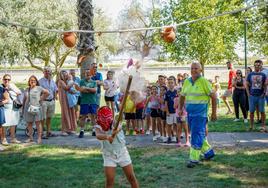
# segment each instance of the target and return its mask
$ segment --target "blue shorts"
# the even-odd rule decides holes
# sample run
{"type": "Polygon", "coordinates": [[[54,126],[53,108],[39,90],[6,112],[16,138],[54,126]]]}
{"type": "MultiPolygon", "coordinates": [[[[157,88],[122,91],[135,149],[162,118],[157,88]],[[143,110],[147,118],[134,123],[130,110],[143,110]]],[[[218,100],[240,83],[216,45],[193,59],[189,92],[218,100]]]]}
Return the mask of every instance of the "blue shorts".
{"type": "Polygon", "coordinates": [[[97,112],[98,105],[96,104],[81,104],[80,107],[80,114],[83,115],[92,114],[96,114],[97,112]]]}
{"type": "Polygon", "coordinates": [[[260,113],[265,112],[265,99],[264,97],[256,96],[251,96],[250,94],[249,99],[249,110],[251,113],[255,112],[256,106],[258,106],[258,109],[260,113]]]}
{"type": "Polygon", "coordinates": [[[145,110],[145,116],[150,116],[151,112],[151,109],[147,107],[145,110]]]}

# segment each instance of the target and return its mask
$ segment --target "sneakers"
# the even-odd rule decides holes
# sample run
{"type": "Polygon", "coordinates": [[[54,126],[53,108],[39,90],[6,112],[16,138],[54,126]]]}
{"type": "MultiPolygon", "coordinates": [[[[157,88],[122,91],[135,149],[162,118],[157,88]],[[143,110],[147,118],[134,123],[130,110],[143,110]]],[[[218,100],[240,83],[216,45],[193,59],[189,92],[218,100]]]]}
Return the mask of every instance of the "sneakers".
{"type": "Polygon", "coordinates": [[[170,144],[171,142],[171,137],[168,137],[167,142],[167,144],[170,144]]]}
{"type": "Polygon", "coordinates": [[[135,130],[134,130],[132,134],[134,136],[138,135],[137,134],[135,130]]]}
{"type": "Polygon", "coordinates": [[[158,136],[157,138],[157,136],[153,136],[153,141],[157,141],[158,136]]]}
{"type": "Polygon", "coordinates": [[[150,135],[150,130],[147,130],[146,133],[146,135],[150,135]]]}
{"type": "Polygon", "coordinates": [[[195,162],[189,161],[186,166],[188,167],[186,168],[194,168],[197,164],[198,166],[198,162],[195,162]]]}
{"type": "Polygon", "coordinates": [[[78,137],[81,138],[85,137],[84,136],[84,131],[80,131],[80,133],[78,137]]]}
{"type": "Polygon", "coordinates": [[[18,141],[15,137],[14,139],[11,139],[11,143],[16,144],[20,144],[21,142],[22,141],[18,141]]]}
{"type": "Polygon", "coordinates": [[[187,141],[185,145],[184,143],[184,147],[190,147],[192,145],[188,142],[187,141]]]}
{"type": "Polygon", "coordinates": [[[246,119],[244,119],[244,123],[248,123],[248,120],[246,119]]]}
{"type": "Polygon", "coordinates": [[[143,129],[141,129],[140,132],[140,134],[144,135],[143,134],[145,133],[143,129]]]}
{"type": "Polygon", "coordinates": [[[240,121],[240,120],[236,118],[232,121],[236,122],[240,121]]]}
{"type": "Polygon", "coordinates": [[[127,130],[125,134],[127,136],[131,135],[130,134],[130,131],[127,130]]]}
{"type": "Polygon", "coordinates": [[[6,139],[3,139],[2,142],[3,147],[4,146],[8,146],[9,144],[6,139]]]}
{"type": "Polygon", "coordinates": [[[92,136],[96,136],[96,133],[93,129],[92,134],[92,136]]]}
{"type": "Polygon", "coordinates": [[[177,147],[182,147],[182,146],[181,142],[178,142],[177,145],[177,147]]]}
{"type": "Polygon", "coordinates": [[[164,143],[167,143],[168,138],[163,136],[163,139],[162,139],[164,143]]]}
{"type": "Polygon", "coordinates": [[[177,138],[176,137],[172,137],[171,140],[171,142],[175,142],[176,143],[177,142],[177,138]]]}
{"type": "Polygon", "coordinates": [[[0,151],[4,151],[4,149],[1,145],[0,147],[0,151]]]}

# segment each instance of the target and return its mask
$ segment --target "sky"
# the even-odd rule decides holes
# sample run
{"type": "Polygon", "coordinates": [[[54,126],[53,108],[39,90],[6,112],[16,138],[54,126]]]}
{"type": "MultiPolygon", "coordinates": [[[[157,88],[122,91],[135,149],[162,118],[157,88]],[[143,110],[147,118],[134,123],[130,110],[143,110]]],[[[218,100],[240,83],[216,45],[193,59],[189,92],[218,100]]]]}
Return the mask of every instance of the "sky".
{"type": "MultiPolygon", "coordinates": [[[[97,6],[98,7],[102,8],[108,16],[110,16],[114,19],[118,16],[119,12],[130,4],[131,0],[93,0],[93,4],[97,6]]],[[[152,1],[150,0],[139,0],[142,4],[146,6],[147,5],[152,1]]]]}

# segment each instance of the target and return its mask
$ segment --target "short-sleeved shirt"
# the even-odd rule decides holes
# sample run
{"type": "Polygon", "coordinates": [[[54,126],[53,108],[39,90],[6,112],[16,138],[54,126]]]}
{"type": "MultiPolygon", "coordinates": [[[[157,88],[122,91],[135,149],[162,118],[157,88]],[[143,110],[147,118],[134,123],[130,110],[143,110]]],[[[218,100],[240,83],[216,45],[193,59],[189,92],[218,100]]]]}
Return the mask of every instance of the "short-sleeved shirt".
{"type": "Polygon", "coordinates": [[[251,72],[247,77],[247,83],[248,81],[250,85],[249,90],[250,95],[255,96],[262,96],[260,95],[264,94],[264,86],[266,79],[266,75],[262,72],[251,72]]]}
{"type": "Polygon", "coordinates": [[[110,97],[111,97],[115,96],[118,86],[115,80],[110,80],[106,79],[104,82],[104,86],[107,86],[108,88],[109,89],[105,90],[105,96],[110,97]]]}
{"type": "MultiPolygon", "coordinates": [[[[81,104],[97,104],[96,97],[96,93],[85,93],[81,92],[81,104]]],[[[97,88],[97,84],[96,81],[94,81],[90,79],[91,80],[82,79],[80,82],[80,87],[84,87],[83,86],[87,88],[97,88]]]]}
{"type": "Polygon", "coordinates": [[[229,71],[229,75],[228,86],[228,90],[232,89],[232,81],[233,79],[236,75],[236,71],[232,69],[229,71]]]}
{"type": "Polygon", "coordinates": [[[44,88],[40,86],[34,86],[36,87],[29,89],[31,90],[27,89],[26,92],[27,90],[28,100],[29,104],[35,106],[40,106],[40,101],[42,93],[44,90],[44,88]]]}
{"type": "Polygon", "coordinates": [[[44,77],[40,79],[39,82],[40,86],[48,90],[49,92],[49,97],[48,95],[47,100],[51,100],[55,99],[55,95],[54,97],[55,92],[59,91],[58,90],[56,83],[52,80],[48,80],[48,79],[44,77]]]}
{"type": "Polygon", "coordinates": [[[186,107],[187,115],[190,117],[207,117],[208,111],[208,107],[211,93],[213,92],[211,84],[208,80],[201,76],[194,81],[193,82],[192,78],[189,78],[185,80],[181,93],[181,95],[186,97],[186,107]]]}
{"type": "MultiPolygon", "coordinates": [[[[101,73],[97,72],[96,75],[91,77],[91,79],[97,81],[97,80],[102,81],[103,81],[103,78],[101,73]]],[[[101,92],[101,86],[99,85],[97,85],[97,94],[100,94],[101,92]]]]}
{"type": "Polygon", "coordinates": [[[135,113],[136,111],[136,107],[134,102],[128,94],[128,96],[126,100],[124,111],[126,113],[135,113]]]}
{"type": "Polygon", "coordinates": [[[168,112],[171,113],[175,113],[176,111],[174,107],[174,100],[177,96],[178,98],[177,90],[174,89],[173,91],[169,90],[165,93],[165,98],[163,99],[167,102],[168,112]]]}
{"type": "MultiPolygon", "coordinates": [[[[116,135],[112,143],[111,143],[107,140],[100,140],[101,145],[101,149],[104,154],[106,153],[109,154],[113,154],[115,155],[119,153],[124,149],[125,149],[125,138],[124,134],[122,130],[121,129],[117,135],[116,133],[116,135]]],[[[94,128],[98,128],[103,131],[102,127],[99,125],[95,125],[94,128]]],[[[104,132],[108,135],[111,135],[112,131],[113,130],[111,130],[104,132]]]]}

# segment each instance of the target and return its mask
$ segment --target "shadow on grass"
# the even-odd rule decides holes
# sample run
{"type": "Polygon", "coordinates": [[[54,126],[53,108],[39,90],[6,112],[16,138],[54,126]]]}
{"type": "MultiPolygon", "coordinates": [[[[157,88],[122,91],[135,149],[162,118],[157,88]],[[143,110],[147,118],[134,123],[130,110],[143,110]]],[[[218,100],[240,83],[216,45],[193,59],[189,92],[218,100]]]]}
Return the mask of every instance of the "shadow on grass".
{"type": "MultiPolygon", "coordinates": [[[[242,187],[268,186],[267,178],[268,174],[268,152],[260,149],[255,150],[243,149],[236,150],[224,149],[216,149],[217,155],[213,161],[207,162],[193,169],[189,169],[185,166],[188,155],[188,149],[166,148],[155,148],[130,149],[130,153],[133,161],[135,172],[141,187],[151,188],[162,187],[242,187]]],[[[0,160],[1,164],[0,169],[1,175],[0,187],[104,187],[105,182],[102,163],[102,158],[99,150],[86,150],[45,146],[33,146],[25,148],[14,148],[4,152],[0,156],[0,160]]],[[[117,168],[116,184],[115,187],[129,187],[126,179],[123,174],[121,169],[117,168]]]]}

